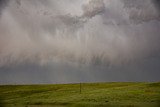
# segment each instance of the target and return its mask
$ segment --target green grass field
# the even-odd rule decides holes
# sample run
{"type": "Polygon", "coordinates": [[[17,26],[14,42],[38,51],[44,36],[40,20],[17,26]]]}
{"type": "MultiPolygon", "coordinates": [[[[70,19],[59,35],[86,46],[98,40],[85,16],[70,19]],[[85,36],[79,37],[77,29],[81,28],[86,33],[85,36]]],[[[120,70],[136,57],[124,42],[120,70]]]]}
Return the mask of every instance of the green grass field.
{"type": "Polygon", "coordinates": [[[80,84],[66,84],[46,85],[1,85],[0,88],[0,107],[160,107],[160,82],[156,83],[146,83],[118,82],[115,82],[111,83],[85,83],[81,84],[82,88],[81,94],[80,91],[80,84]]]}

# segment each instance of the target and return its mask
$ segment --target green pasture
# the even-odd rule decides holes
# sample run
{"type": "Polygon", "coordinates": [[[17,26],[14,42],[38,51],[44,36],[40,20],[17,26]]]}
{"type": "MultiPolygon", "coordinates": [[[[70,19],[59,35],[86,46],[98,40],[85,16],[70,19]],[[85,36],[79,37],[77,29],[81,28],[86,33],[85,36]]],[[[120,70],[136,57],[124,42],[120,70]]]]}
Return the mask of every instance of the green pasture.
{"type": "Polygon", "coordinates": [[[81,93],[80,90],[80,84],[65,84],[45,85],[1,85],[0,88],[0,107],[160,107],[160,82],[155,83],[135,82],[112,82],[110,83],[82,83],[81,86],[81,93]]]}

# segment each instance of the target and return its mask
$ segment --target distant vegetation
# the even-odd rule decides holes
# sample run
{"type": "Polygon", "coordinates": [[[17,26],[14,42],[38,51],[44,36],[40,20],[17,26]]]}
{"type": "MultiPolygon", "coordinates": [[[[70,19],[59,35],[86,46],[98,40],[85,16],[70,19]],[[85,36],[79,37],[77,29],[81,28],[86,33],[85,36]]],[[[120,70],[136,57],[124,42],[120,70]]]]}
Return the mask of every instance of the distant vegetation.
{"type": "Polygon", "coordinates": [[[115,82],[111,83],[85,83],[81,84],[82,89],[80,94],[80,84],[68,84],[46,85],[6,85],[0,86],[0,107],[160,107],[160,82],[158,83],[139,83],[121,82],[123,83],[118,82],[115,82]]]}

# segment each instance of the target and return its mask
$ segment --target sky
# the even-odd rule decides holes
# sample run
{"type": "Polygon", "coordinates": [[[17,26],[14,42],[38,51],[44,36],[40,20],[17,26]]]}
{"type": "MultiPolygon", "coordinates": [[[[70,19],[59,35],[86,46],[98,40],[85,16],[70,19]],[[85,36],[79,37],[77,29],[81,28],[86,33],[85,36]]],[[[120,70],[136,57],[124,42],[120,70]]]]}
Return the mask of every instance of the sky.
{"type": "Polygon", "coordinates": [[[119,81],[124,82],[129,81],[143,82],[141,81],[150,82],[160,81],[160,4],[159,0],[0,0],[0,84],[33,84],[56,83],[68,83],[91,82],[115,82],[119,81]]]}

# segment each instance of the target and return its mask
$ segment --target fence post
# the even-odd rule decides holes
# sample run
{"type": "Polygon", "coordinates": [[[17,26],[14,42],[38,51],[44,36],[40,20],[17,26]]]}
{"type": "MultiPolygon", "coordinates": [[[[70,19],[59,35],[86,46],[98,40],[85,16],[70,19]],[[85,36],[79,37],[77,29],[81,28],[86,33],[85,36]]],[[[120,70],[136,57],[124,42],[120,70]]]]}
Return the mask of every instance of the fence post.
{"type": "Polygon", "coordinates": [[[81,89],[82,87],[80,82],[79,86],[80,84],[80,95],[81,93],[81,89]]]}

